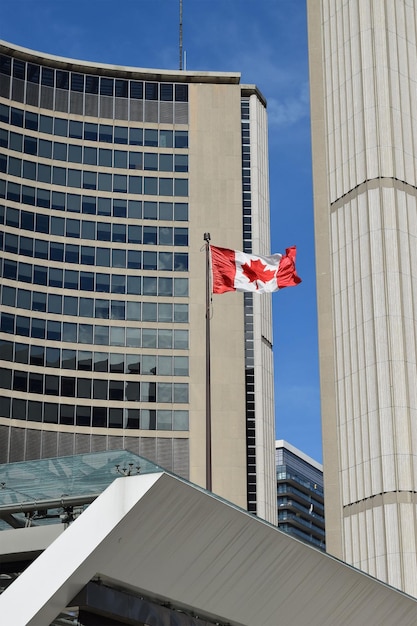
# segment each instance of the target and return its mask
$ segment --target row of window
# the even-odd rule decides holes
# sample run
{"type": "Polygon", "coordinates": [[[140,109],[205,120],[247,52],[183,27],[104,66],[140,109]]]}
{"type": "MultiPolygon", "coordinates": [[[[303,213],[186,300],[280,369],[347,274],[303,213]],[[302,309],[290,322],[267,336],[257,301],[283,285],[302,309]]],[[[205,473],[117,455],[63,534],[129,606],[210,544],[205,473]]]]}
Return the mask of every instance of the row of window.
{"type": "Polygon", "coordinates": [[[4,259],[0,259],[0,276],[7,279],[38,285],[77,290],[106,293],[155,296],[173,296],[184,297],[188,296],[188,279],[150,276],[107,274],[89,272],[41,266],[4,259]]]}
{"type": "Polygon", "coordinates": [[[188,148],[188,131],[181,130],[147,129],[126,127],[77,121],[43,115],[0,104],[0,121],[22,128],[56,136],[88,141],[151,147],[175,148],[184,149],[188,148]]]}
{"type": "MultiPolygon", "coordinates": [[[[253,305],[252,294],[246,293],[244,297],[245,327],[245,357],[246,365],[245,398],[247,433],[247,457],[248,479],[248,510],[255,513],[257,509],[256,455],[255,401],[254,389],[255,379],[254,371],[253,330],[253,305]]],[[[244,231],[243,242],[245,252],[251,252],[252,239],[251,234],[251,192],[243,189],[243,227],[244,231]]],[[[242,123],[242,168],[250,167],[250,142],[248,121],[242,123]]],[[[241,104],[241,120],[249,120],[250,110],[249,99],[242,99],[241,104]]],[[[250,169],[242,171],[250,174],[250,169]]]]}
{"type": "Polygon", "coordinates": [[[188,323],[188,305],[184,304],[168,302],[149,302],[97,299],[83,297],[65,296],[55,293],[47,293],[15,288],[4,284],[1,288],[1,301],[2,305],[33,311],[67,315],[75,317],[136,321],[171,323],[188,323]]]}
{"type": "MultiPolygon", "coordinates": [[[[175,154],[132,152],[91,147],[54,142],[27,136],[5,130],[0,128],[0,146],[17,152],[39,157],[72,163],[98,166],[102,167],[137,170],[172,172],[188,172],[188,154],[175,154]]],[[[9,166],[9,173],[21,177],[22,166],[17,163],[15,157],[9,166]]],[[[44,182],[51,182],[50,166],[42,165],[40,176],[44,182]]]]}
{"type": "MultiPolygon", "coordinates": [[[[31,187],[9,182],[7,186],[5,181],[0,178],[0,198],[6,198],[13,201],[49,209],[54,209],[58,211],[70,211],[74,213],[84,213],[88,215],[97,215],[134,218],[140,220],[145,210],[145,203],[140,200],[125,200],[121,198],[97,198],[90,196],[82,196],[74,194],[31,187]]],[[[150,202],[148,204],[148,219],[173,220],[178,215],[182,222],[188,219],[188,204],[183,202],[150,202]],[[158,217],[150,218],[151,211],[158,217]],[[151,209],[153,204],[156,209],[151,209]]]]}
{"type": "MultiPolygon", "coordinates": [[[[57,210],[96,215],[108,217],[127,218],[138,220],[188,221],[188,203],[180,202],[165,202],[134,200],[128,200],[117,198],[93,198],[89,196],[82,196],[53,191],[50,195],[50,208],[57,210]]],[[[0,224],[32,231],[36,231],[35,214],[30,212],[0,205],[0,224]]],[[[28,204],[35,205],[35,188],[23,187],[24,198],[27,199],[32,189],[31,200],[28,204]]],[[[82,228],[87,236],[88,227],[85,223],[82,228]]],[[[43,217],[37,218],[42,221],[43,217]]],[[[36,200],[41,197],[37,195],[36,200]]],[[[42,230],[37,232],[46,232],[42,230]]]]}
{"type": "Polygon", "coordinates": [[[179,356],[147,354],[133,354],[98,352],[65,349],[0,340],[0,360],[51,368],[86,371],[165,376],[189,376],[188,356],[179,356]]]}
{"type": "Polygon", "coordinates": [[[115,380],[107,380],[54,375],[0,368],[0,388],[7,389],[22,393],[31,393],[65,397],[115,401],[188,404],[188,383],[154,382],[115,380]]]}
{"type": "MultiPolygon", "coordinates": [[[[188,271],[188,253],[180,253],[102,248],[97,248],[89,246],[81,246],[50,241],[39,240],[7,233],[0,233],[0,250],[19,255],[51,260],[92,266],[169,271],[188,271]]],[[[62,276],[63,270],[59,270],[62,276]]]]}
{"type": "Polygon", "coordinates": [[[52,402],[41,402],[16,398],[0,397],[0,416],[10,418],[35,422],[105,428],[122,428],[129,429],[189,431],[189,414],[187,410],[141,409],[109,407],[87,406],[68,404],[60,404],[52,402]]]}
{"type": "MultiPolygon", "coordinates": [[[[56,209],[60,211],[65,211],[65,205],[61,201],[66,198],[64,193],[51,192],[49,189],[35,188],[17,183],[8,182],[0,179],[0,198],[5,198],[14,202],[20,202],[24,204],[36,205],[45,209],[56,209]],[[58,201],[55,206],[54,200],[58,201]]],[[[87,196],[77,196],[74,194],[66,194],[68,204],[67,211],[73,211],[80,213],[82,204],[82,212],[94,215],[101,212],[96,208],[100,206],[100,201],[103,206],[110,207],[111,201],[107,198],[98,198],[87,196]]],[[[174,190],[183,192],[188,196],[188,180],[182,179],[174,179],[174,190]]],[[[152,193],[147,194],[156,196],[158,187],[158,178],[148,179],[153,183],[146,183],[145,187],[152,193]]],[[[136,177],[138,186],[137,189],[142,189],[142,177],[136,177]]],[[[129,176],[129,180],[135,177],[129,176]]],[[[142,193],[135,191],[131,193],[142,193]]]]}
{"type": "Polygon", "coordinates": [[[179,83],[159,83],[155,82],[120,79],[68,71],[49,67],[28,62],[5,55],[0,55],[0,73],[9,76],[32,83],[77,92],[81,92],[126,98],[154,100],[188,102],[188,85],[179,83]]]}
{"type": "MultiPolygon", "coordinates": [[[[61,167],[44,165],[38,163],[0,155],[0,173],[4,173],[29,180],[52,184],[59,186],[122,193],[167,196],[188,196],[188,179],[146,177],[121,174],[115,174],[69,169],[61,167]]],[[[20,184],[10,183],[7,198],[19,201],[13,196],[19,196],[21,192],[20,184]]],[[[50,200],[46,206],[50,207],[50,200]]]]}
{"type": "Polygon", "coordinates": [[[9,334],[48,340],[93,345],[105,345],[162,349],[173,349],[184,350],[188,349],[188,330],[172,329],[163,329],[132,327],[117,327],[87,324],[80,324],[35,318],[1,312],[0,319],[0,331],[9,334]]]}

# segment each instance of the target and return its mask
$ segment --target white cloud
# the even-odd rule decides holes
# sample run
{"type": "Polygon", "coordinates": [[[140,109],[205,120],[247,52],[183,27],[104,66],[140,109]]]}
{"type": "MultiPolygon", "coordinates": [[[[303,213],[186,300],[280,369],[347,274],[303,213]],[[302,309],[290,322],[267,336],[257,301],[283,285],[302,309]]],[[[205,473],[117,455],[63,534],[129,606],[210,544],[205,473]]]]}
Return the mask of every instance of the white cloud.
{"type": "Polygon", "coordinates": [[[282,99],[273,96],[268,98],[268,118],[270,127],[275,128],[294,124],[303,119],[309,118],[309,99],[308,82],[302,84],[298,94],[291,95],[287,95],[282,99]]]}

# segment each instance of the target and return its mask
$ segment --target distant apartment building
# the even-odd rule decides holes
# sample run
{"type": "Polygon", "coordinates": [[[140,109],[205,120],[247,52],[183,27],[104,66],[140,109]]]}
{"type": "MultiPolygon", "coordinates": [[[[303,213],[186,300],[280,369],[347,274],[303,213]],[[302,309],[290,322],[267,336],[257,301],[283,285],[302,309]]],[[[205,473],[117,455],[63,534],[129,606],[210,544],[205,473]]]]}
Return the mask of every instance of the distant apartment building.
{"type": "Polygon", "coordinates": [[[275,445],[277,489],[278,527],[289,534],[325,551],[325,529],[324,506],[323,479],[322,465],[311,458],[284,440],[276,440],[275,445]]]}

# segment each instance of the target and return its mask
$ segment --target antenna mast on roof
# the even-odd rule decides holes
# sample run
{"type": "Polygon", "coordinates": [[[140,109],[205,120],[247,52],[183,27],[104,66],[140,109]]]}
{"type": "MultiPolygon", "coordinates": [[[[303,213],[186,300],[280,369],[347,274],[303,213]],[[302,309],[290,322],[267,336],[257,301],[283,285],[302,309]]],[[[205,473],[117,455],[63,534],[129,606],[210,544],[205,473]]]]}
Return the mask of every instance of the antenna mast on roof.
{"type": "Polygon", "coordinates": [[[183,33],[182,12],[182,0],[179,0],[179,70],[182,71],[183,67],[183,33]]]}

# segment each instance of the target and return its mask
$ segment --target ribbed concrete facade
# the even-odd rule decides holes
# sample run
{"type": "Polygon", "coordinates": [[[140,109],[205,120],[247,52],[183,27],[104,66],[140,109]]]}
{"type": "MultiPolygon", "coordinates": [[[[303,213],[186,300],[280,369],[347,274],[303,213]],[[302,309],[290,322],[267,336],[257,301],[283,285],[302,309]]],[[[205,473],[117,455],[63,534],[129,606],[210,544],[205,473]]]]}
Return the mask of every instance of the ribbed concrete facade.
{"type": "MultiPolygon", "coordinates": [[[[241,85],[238,73],[180,72],[95,64],[42,54],[0,42],[0,269],[2,273],[0,304],[0,463],[122,448],[135,452],[198,484],[206,485],[205,315],[206,311],[206,261],[202,249],[204,232],[210,232],[213,244],[269,254],[269,198],[266,102],[255,86],[241,85]]],[[[274,462],[274,424],[271,297],[253,302],[253,295],[227,294],[213,299],[211,326],[212,432],[213,492],[272,522],[276,520],[274,462]]]]}
{"type": "Polygon", "coordinates": [[[412,595],[417,595],[417,331],[417,170],[416,166],[417,128],[417,5],[411,0],[308,0],[316,254],[326,516],[327,551],[412,595]]]}

